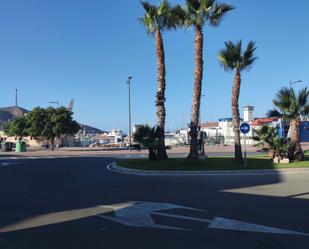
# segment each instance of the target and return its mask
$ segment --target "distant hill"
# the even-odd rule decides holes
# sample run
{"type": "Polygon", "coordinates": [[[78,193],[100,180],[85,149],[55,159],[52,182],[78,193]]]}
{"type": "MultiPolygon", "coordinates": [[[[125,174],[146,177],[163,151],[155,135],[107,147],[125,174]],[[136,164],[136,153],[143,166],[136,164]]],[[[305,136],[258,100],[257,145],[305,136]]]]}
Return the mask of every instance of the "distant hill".
{"type": "Polygon", "coordinates": [[[29,111],[23,108],[16,106],[11,106],[13,107],[8,107],[0,108],[0,128],[2,128],[4,123],[5,123],[18,117],[22,117],[23,116],[27,113],[29,112],[29,111]]]}
{"type": "Polygon", "coordinates": [[[97,128],[92,127],[84,124],[80,124],[81,128],[82,127],[86,134],[101,134],[106,132],[104,131],[103,131],[97,128]]]}

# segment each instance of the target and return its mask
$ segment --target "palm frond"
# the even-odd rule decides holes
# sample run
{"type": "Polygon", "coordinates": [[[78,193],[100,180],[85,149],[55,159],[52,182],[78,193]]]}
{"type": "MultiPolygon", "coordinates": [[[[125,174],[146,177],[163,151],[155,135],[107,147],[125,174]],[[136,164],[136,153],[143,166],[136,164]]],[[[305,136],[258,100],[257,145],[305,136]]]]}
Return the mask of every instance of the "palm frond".
{"type": "Polygon", "coordinates": [[[227,72],[227,70],[231,71],[235,69],[241,70],[248,69],[248,68],[253,62],[256,58],[253,57],[254,52],[256,48],[255,47],[255,43],[250,41],[245,52],[242,52],[242,41],[240,40],[235,43],[231,41],[226,41],[225,44],[225,49],[221,50],[218,55],[218,58],[220,63],[224,68],[227,72]]]}
{"type": "Polygon", "coordinates": [[[141,4],[146,12],[150,12],[149,11],[152,6],[150,3],[144,1],[140,1],[141,4]]]}
{"type": "Polygon", "coordinates": [[[233,60],[228,52],[229,51],[223,50],[221,50],[218,55],[218,59],[221,66],[223,66],[224,70],[227,71],[233,71],[235,67],[234,60],[233,60]]]}
{"type": "Polygon", "coordinates": [[[284,116],[278,111],[279,110],[274,109],[273,110],[269,110],[266,115],[268,116],[266,117],[273,117],[280,118],[284,116]]]}
{"type": "Polygon", "coordinates": [[[307,87],[306,87],[301,90],[300,91],[298,97],[298,102],[301,107],[306,106],[308,104],[309,100],[308,97],[309,99],[309,91],[307,87]]]}
{"type": "Polygon", "coordinates": [[[297,103],[294,90],[293,89],[284,87],[285,88],[280,89],[276,95],[276,99],[273,100],[273,104],[278,108],[284,113],[294,113],[295,111],[295,107],[297,107],[296,103],[297,103]]]}
{"type": "Polygon", "coordinates": [[[161,31],[167,29],[174,29],[177,27],[182,25],[185,18],[185,13],[179,5],[172,7],[170,3],[166,0],[162,0],[161,4],[157,6],[149,4],[148,2],[141,2],[142,5],[145,11],[144,17],[138,19],[138,21],[142,23],[147,29],[147,33],[153,34],[159,30],[161,31]]]}
{"type": "Polygon", "coordinates": [[[236,8],[231,5],[225,4],[219,4],[217,3],[213,9],[213,12],[209,15],[209,19],[210,25],[216,27],[220,24],[223,19],[224,15],[228,12],[236,8]]]}
{"type": "Polygon", "coordinates": [[[301,112],[301,115],[305,116],[309,116],[309,105],[306,105],[301,112]]]}
{"type": "Polygon", "coordinates": [[[185,11],[180,5],[176,5],[176,6],[170,8],[168,22],[167,26],[170,28],[176,29],[178,27],[183,27],[185,23],[186,12],[185,11]]]}
{"type": "Polygon", "coordinates": [[[226,4],[220,4],[215,0],[186,0],[186,26],[200,26],[202,27],[205,23],[209,23],[212,26],[218,26],[226,13],[234,8],[233,6],[226,4]]]}
{"type": "Polygon", "coordinates": [[[254,57],[254,53],[256,50],[257,49],[256,44],[254,41],[250,41],[248,44],[243,56],[243,67],[246,68],[247,68],[252,65],[257,58],[258,57],[254,57]]]}

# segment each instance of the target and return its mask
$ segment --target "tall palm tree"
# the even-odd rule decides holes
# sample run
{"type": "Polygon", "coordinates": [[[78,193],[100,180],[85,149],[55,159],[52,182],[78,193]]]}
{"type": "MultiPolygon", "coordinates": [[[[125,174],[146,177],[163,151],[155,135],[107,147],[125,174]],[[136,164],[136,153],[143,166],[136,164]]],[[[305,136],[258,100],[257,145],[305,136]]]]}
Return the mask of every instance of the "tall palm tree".
{"type": "Polygon", "coordinates": [[[301,115],[305,116],[309,115],[309,91],[307,87],[303,89],[296,95],[294,90],[291,88],[285,88],[280,89],[276,96],[276,99],[273,100],[273,104],[279,109],[273,109],[266,114],[270,117],[278,117],[290,122],[291,140],[291,146],[289,150],[289,158],[292,160],[297,160],[301,161],[304,160],[304,154],[300,143],[299,122],[301,115]]]}
{"type": "Polygon", "coordinates": [[[143,25],[147,28],[147,33],[153,35],[156,39],[157,61],[158,68],[157,69],[157,87],[156,102],[157,112],[156,110],[157,120],[156,134],[157,136],[158,142],[157,159],[167,159],[164,136],[165,130],[166,109],[165,106],[165,96],[166,82],[165,78],[166,74],[165,65],[165,56],[164,45],[162,36],[162,32],[166,30],[172,29],[176,29],[178,25],[180,25],[183,19],[183,12],[182,8],[178,5],[173,7],[169,4],[167,0],[163,0],[159,6],[152,5],[147,2],[141,2],[142,5],[145,11],[145,16],[139,19],[143,25]]]}
{"type": "Polygon", "coordinates": [[[225,71],[235,71],[235,76],[233,85],[231,102],[232,106],[233,127],[234,135],[235,158],[235,162],[239,163],[243,163],[243,160],[241,146],[240,130],[239,128],[240,124],[239,103],[239,99],[241,83],[241,72],[246,69],[247,69],[253,64],[257,57],[254,57],[254,53],[256,49],[255,42],[251,41],[249,42],[245,51],[242,51],[242,44],[241,40],[236,43],[229,41],[225,43],[226,48],[220,51],[218,56],[220,64],[224,67],[225,71]]]}
{"type": "Polygon", "coordinates": [[[186,10],[185,27],[193,27],[195,31],[195,59],[194,82],[193,99],[192,103],[191,120],[190,125],[189,123],[191,141],[190,148],[190,152],[188,156],[188,160],[198,160],[198,131],[197,131],[199,120],[200,106],[202,85],[203,73],[203,45],[204,41],[203,32],[203,27],[207,24],[214,27],[218,26],[226,13],[234,8],[231,5],[218,3],[216,0],[186,0],[186,10]]]}

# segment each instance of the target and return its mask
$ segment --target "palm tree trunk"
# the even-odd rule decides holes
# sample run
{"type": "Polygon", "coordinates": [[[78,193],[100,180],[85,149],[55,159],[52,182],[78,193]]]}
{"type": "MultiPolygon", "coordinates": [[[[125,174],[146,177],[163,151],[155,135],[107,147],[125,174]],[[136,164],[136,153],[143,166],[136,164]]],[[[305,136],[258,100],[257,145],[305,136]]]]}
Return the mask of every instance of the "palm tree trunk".
{"type": "Polygon", "coordinates": [[[164,46],[162,36],[159,29],[156,33],[156,42],[157,56],[158,72],[157,85],[158,89],[157,90],[156,100],[157,112],[156,110],[157,118],[157,126],[156,135],[158,139],[157,158],[160,160],[169,158],[167,156],[165,145],[165,120],[166,116],[165,101],[165,92],[166,84],[165,77],[166,73],[165,66],[165,59],[164,46]]]}
{"type": "Polygon", "coordinates": [[[233,122],[234,140],[235,154],[234,158],[235,162],[240,163],[244,163],[243,159],[241,145],[240,128],[239,130],[240,123],[240,119],[239,106],[238,102],[239,102],[240,89],[241,81],[241,76],[239,68],[238,70],[237,68],[236,72],[233,85],[232,96],[232,110],[233,122]]]}
{"type": "Polygon", "coordinates": [[[197,130],[199,121],[200,108],[201,92],[202,88],[203,68],[203,32],[201,26],[195,26],[195,60],[194,83],[194,88],[192,106],[191,118],[191,122],[189,126],[191,131],[189,132],[191,140],[190,147],[190,152],[187,158],[190,160],[198,160],[198,134],[197,130]]]}
{"type": "Polygon", "coordinates": [[[290,121],[291,135],[291,147],[289,151],[289,158],[292,160],[303,161],[304,159],[304,153],[301,147],[300,141],[299,124],[299,120],[297,119],[293,119],[290,121]]]}
{"type": "Polygon", "coordinates": [[[53,136],[51,139],[51,151],[54,151],[54,140],[55,140],[53,136]]]}

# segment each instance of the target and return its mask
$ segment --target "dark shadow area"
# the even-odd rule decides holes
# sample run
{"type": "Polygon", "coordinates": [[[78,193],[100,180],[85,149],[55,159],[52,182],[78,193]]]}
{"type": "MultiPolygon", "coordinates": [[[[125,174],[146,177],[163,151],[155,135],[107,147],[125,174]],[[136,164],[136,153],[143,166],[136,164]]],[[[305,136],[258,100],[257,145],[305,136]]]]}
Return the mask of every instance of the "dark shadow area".
{"type": "MultiPolygon", "coordinates": [[[[229,192],[223,192],[231,189],[264,186],[281,183],[287,180],[279,174],[252,176],[147,176],[122,175],[106,170],[106,164],[113,161],[113,158],[79,158],[23,160],[22,164],[0,168],[0,194],[1,198],[0,213],[0,228],[42,215],[48,214],[67,215],[62,212],[73,212],[77,210],[86,210],[97,214],[96,208],[101,205],[110,205],[132,201],[161,202],[207,210],[206,214],[197,212],[193,215],[210,218],[221,217],[302,232],[309,232],[309,200],[298,198],[291,198],[308,193],[303,193],[282,197],[229,192]]],[[[307,237],[275,235],[207,229],[207,225],[192,223],[193,232],[169,230],[133,228],[111,222],[94,215],[87,216],[87,212],[84,217],[50,225],[0,234],[0,248],[7,249],[63,249],[78,249],[113,248],[117,249],[138,248],[250,248],[258,249],[275,248],[305,248],[309,241],[307,237]]],[[[156,222],[168,225],[182,222],[171,218],[161,219],[156,216],[156,222]]],[[[297,180],[297,176],[292,182],[297,180]]]]}

